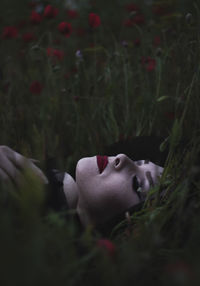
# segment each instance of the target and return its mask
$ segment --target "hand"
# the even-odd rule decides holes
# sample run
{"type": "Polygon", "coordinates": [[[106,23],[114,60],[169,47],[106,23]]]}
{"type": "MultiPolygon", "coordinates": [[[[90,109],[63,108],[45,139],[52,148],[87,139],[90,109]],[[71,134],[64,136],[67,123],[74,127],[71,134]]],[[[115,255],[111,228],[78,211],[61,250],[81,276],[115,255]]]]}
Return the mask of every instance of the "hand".
{"type": "Polygon", "coordinates": [[[29,159],[18,153],[6,146],[1,145],[0,148],[0,180],[9,180],[15,183],[19,182],[19,181],[22,176],[22,171],[26,168],[30,168],[36,176],[38,176],[42,183],[47,184],[48,182],[47,178],[45,176],[41,170],[32,162],[35,160],[29,159]]]}

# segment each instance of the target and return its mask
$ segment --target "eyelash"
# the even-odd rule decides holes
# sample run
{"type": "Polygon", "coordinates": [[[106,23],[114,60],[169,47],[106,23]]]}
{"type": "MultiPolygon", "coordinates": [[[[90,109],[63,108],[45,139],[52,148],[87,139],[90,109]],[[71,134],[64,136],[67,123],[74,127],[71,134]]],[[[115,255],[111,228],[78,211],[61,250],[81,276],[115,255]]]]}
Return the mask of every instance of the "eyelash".
{"type": "Polygon", "coordinates": [[[137,192],[137,193],[141,191],[141,187],[138,180],[136,174],[133,178],[132,182],[133,190],[137,192]]]}
{"type": "Polygon", "coordinates": [[[138,180],[136,174],[133,178],[132,183],[133,190],[136,192],[140,200],[141,200],[142,197],[140,196],[142,195],[141,192],[141,187],[138,180]]]}

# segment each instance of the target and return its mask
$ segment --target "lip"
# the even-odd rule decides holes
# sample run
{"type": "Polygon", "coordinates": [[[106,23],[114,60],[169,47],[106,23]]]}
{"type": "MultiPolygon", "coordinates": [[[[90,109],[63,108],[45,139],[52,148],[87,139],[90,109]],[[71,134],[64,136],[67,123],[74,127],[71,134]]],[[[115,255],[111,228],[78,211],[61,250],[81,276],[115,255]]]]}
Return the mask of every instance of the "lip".
{"type": "Polygon", "coordinates": [[[98,155],[96,156],[97,160],[97,164],[99,169],[100,175],[106,167],[108,163],[108,157],[106,156],[102,156],[98,155]]]}

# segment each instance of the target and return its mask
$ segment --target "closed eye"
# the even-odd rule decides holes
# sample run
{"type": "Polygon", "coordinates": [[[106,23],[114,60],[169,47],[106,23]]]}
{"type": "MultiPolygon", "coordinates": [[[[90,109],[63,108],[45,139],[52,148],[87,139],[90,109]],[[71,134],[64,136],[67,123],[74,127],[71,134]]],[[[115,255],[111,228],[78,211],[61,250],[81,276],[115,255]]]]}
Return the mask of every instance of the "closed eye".
{"type": "Polygon", "coordinates": [[[140,201],[142,200],[142,195],[140,191],[141,189],[139,182],[136,175],[135,175],[132,180],[132,187],[134,192],[136,192],[140,201]]]}
{"type": "Polygon", "coordinates": [[[139,188],[140,187],[139,182],[136,175],[133,177],[132,184],[133,190],[137,192],[137,191],[139,188]]]}

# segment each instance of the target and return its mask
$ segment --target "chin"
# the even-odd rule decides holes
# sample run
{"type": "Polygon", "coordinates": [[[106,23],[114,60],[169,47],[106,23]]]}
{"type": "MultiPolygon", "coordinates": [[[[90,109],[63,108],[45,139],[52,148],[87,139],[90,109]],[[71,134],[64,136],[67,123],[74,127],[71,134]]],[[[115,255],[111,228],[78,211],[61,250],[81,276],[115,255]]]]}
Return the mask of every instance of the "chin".
{"type": "Polygon", "coordinates": [[[76,169],[76,182],[78,183],[82,181],[83,180],[87,180],[92,176],[96,175],[98,170],[96,162],[96,156],[92,157],[88,157],[80,159],[77,164],[76,169]]]}

